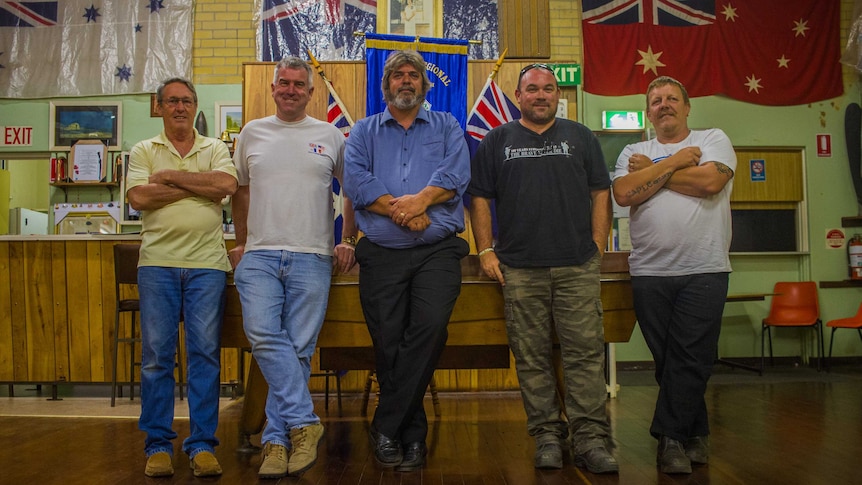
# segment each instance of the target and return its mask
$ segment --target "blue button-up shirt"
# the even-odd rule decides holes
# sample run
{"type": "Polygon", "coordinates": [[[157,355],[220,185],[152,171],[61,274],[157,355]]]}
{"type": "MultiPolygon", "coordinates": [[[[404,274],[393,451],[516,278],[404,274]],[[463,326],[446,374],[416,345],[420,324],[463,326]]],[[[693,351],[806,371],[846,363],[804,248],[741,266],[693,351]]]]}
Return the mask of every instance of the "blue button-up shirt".
{"type": "Polygon", "coordinates": [[[431,244],[464,230],[464,219],[462,197],[470,180],[470,167],[469,154],[462,128],[450,113],[420,109],[412,125],[406,130],[394,119],[388,109],[383,112],[359,120],[351,130],[345,149],[344,188],[354,207],[357,226],[371,241],[384,247],[398,249],[431,244]],[[434,186],[453,191],[457,194],[446,202],[428,207],[426,212],[432,224],[423,231],[412,231],[396,224],[389,218],[365,209],[386,193],[396,197],[419,192],[427,186],[434,186]]]}

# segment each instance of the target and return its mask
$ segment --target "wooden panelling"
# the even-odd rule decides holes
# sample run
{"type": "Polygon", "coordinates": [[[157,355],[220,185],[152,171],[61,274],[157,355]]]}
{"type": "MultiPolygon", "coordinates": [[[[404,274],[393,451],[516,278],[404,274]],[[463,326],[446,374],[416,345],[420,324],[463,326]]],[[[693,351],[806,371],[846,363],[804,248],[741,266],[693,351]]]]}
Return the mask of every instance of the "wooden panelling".
{"type": "Polygon", "coordinates": [[[10,249],[8,244],[0,244],[0,380],[4,380],[9,381],[14,379],[13,360],[14,351],[13,332],[11,281],[10,280],[10,249]]]}
{"type": "Polygon", "coordinates": [[[499,46],[500,51],[508,48],[508,56],[512,58],[549,58],[551,54],[550,33],[550,17],[548,0],[498,0],[499,46]]]}
{"type": "Polygon", "coordinates": [[[803,152],[801,148],[788,148],[736,147],[737,167],[733,181],[733,191],[731,197],[731,202],[798,202],[804,200],[804,191],[803,152]],[[765,180],[752,180],[751,160],[764,160],[765,166],[765,180]]]}

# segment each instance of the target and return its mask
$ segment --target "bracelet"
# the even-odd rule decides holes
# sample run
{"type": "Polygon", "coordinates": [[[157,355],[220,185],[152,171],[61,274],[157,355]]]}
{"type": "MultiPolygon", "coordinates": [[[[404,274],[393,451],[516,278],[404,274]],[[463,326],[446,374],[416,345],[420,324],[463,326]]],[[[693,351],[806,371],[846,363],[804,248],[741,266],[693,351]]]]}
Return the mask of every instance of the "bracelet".
{"type": "Polygon", "coordinates": [[[345,244],[348,244],[355,247],[357,240],[356,236],[345,236],[347,237],[343,237],[341,242],[345,244]]]}
{"type": "Polygon", "coordinates": [[[494,252],[496,250],[492,247],[488,247],[478,252],[478,256],[480,257],[490,252],[494,252]]]}

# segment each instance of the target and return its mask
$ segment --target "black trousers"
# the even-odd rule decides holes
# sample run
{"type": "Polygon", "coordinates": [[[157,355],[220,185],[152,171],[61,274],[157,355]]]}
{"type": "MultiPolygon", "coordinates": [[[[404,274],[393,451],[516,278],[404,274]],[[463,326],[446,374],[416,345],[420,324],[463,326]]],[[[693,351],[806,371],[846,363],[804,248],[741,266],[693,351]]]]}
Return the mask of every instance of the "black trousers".
{"type": "Polygon", "coordinates": [[[366,238],[360,239],[356,249],[356,259],[360,266],[359,291],[364,315],[375,350],[376,371],[380,392],[379,402],[371,426],[385,436],[407,443],[426,440],[428,426],[422,401],[448,336],[447,325],[461,288],[461,273],[460,260],[470,251],[467,242],[454,235],[438,243],[406,249],[389,249],[377,245],[366,238]]]}
{"type": "Polygon", "coordinates": [[[632,276],[632,284],[635,312],[645,340],[651,351],[656,365],[655,378],[660,387],[650,432],[655,437],[667,436],[679,441],[710,434],[705,394],[716,356],[724,305],[728,289],[729,273],[715,273],[666,277],[632,276]]]}

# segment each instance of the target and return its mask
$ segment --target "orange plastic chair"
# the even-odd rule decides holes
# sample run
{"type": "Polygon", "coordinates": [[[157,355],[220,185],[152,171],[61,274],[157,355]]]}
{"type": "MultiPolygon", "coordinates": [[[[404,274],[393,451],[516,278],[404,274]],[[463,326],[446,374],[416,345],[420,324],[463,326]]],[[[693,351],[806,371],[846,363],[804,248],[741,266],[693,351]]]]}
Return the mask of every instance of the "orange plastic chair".
{"type": "Polygon", "coordinates": [[[819,304],[816,284],[810,280],[806,282],[777,282],[774,286],[773,296],[769,315],[762,320],[761,345],[761,363],[760,372],[762,376],[765,361],[764,354],[764,337],[769,336],[770,364],[774,366],[771,333],[771,327],[808,327],[814,329],[818,342],[819,357],[817,363],[817,368],[819,372],[824,353],[823,349],[822,324],[819,314],[819,304]]]}
{"type": "Polygon", "coordinates": [[[831,367],[831,360],[835,331],[840,328],[849,329],[856,329],[859,335],[860,339],[862,339],[862,305],[861,303],[856,314],[852,317],[832,320],[827,322],[826,325],[832,329],[831,334],[829,352],[828,357],[829,367],[831,367]]]}

